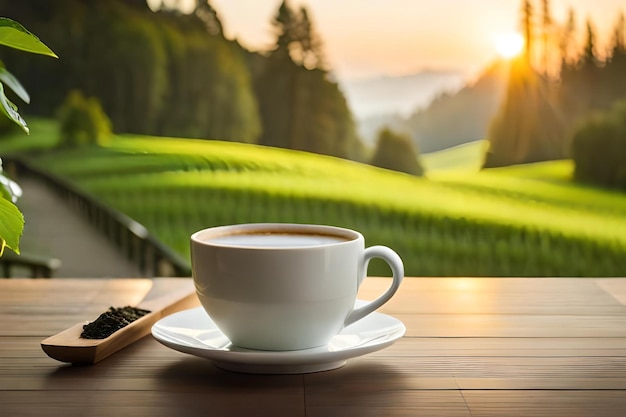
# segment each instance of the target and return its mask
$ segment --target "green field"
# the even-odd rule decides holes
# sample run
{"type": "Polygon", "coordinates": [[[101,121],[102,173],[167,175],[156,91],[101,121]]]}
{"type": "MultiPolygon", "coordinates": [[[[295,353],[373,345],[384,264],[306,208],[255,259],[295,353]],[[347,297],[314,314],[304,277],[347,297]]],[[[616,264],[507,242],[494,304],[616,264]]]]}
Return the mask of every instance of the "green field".
{"type": "Polygon", "coordinates": [[[483,156],[487,146],[487,142],[483,140],[478,140],[450,148],[443,151],[435,152],[422,155],[422,162],[426,171],[431,174],[437,174],[443,172],[478,172],[483,160],[483,156]]]}
{"type": "MultiPolygon", "coordinates": [[[[188,258],[189,234],[207,226],[247,222],[305,222],[337,225],[358,229],[365,235],[367,245],[384,244],[393,247],[405,260],[407,275],[430,276],[623,276],[626,271],[626,195],[577,185],[570,182],[572,166],[569,160],[482,171],[477,170],[479,163],[459,157],[460,152],[479,156],[479,143],[425,156],[425,165],[430,168],[428,178],[418,178],[343,160],[298,152],[227,142],[125,136],[116,138],[109,147],[47,152],[30,158],[31,163],[74,181],[86,191],[142,223],[161,240],[188,258]]],[[[374,262],[369,274],[388,274],[386,266],[374,262]]]]}

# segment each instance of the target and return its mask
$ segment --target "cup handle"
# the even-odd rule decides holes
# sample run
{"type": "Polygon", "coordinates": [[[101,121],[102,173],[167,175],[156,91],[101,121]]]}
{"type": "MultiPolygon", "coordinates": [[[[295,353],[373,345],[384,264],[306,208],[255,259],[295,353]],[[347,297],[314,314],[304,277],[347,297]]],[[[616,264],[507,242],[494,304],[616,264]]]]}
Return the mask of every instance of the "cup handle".
{"type": "Polygon", "coordinates": [[[393,280],[391,285],[386,292],[376,299],[359,308],[354,309],[349,313],[344,322],[345,327],[361,319],[377,309],[387,302],[395,293],[398,289],[404,277],[404,268],[402,260],[396,252],[389,248],[384,246],[373,246],[365,249],[363,261],[363,270],[362,275],[359,279],[359,285],[367,275],[367,268],[370,260],[374,258],[379,258],[384,260],[391,268],[393,276],[393,280]]]}

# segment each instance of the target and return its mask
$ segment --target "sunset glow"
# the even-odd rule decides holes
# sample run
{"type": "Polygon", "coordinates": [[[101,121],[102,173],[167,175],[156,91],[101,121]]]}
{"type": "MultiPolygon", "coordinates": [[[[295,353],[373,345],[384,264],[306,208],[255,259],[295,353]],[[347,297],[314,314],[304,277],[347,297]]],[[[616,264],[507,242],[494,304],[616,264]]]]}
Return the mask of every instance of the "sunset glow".
{"type": "MultiPolygon", "coordinates": [[[[519,35],[509,35],[519,29],[519,21],[521,0],[478,0],[474,1],[442,0],[435,2],[408,0],[348,0],[339,2],[330,0],[287,0],[295,6],[306,6],[323,41],[325,56],[333,71],[341,79],[356,79],[386,75],[400,76],[426,69],[451,69],[464,71],[470,76],[480,71],[496,57],[511,57],[520,52],[519,35]],[[500,34],[504,39],[496,41],[493,34],[500,34]]],[[[250,49],[256,51],[268,50],[275,38],[271,22],[282,0],[210,0],[222,20],[226,37],[237,40],[250,49]]],[[[577,11],[579,31],[584,27],[584,18],[591,18],[598,27],[611,28],[616,11],[624,8],[624,0],[555,0],[550,3],[554,20],[563,23],[571,6],[577,11]]],[[[162,2],[175,5],[188,12],[193,9],[195,0],[147,0],[155,8],[162,2]]],[[[609,34],[605,31],[598,31],[599,43],[605,42],[609,34]]]]}
{"type": "Polygon", "coordinates": [[[512,32],[494,36],[494,41],[496,49],[498,53],[502,58],[509,59],[514,57],[520,54],[524,46],[524,40],[523,36],[518,33],[512,32]]]}

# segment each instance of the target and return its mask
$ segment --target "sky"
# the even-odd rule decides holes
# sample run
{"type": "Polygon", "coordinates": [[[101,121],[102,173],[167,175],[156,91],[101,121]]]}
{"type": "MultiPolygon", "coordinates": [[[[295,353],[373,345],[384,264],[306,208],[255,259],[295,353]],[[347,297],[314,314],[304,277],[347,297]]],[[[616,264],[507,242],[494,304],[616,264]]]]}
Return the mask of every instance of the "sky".
{"type": "MultiPolygon", "coordinates": [[[[342,80],[352,80],[380,76],[401,76],[427,69],[459,70],[471,77],[498,56],[494,38],[504,34],[519,31],[519,13],[521,0],[291,0],[291,6],[305,5],[322,39],[327,60],[333,72],[342,80]]],[[[211,0],[211,5],[217,10],[227,37],[234,38],[251,50],[266,50],[274,42],[270,23],[282,0],[211,0]]],[[[583,32],[584,20],[589,16],[594,23],[601,43],[605,41],[619,11],[626,11],[626,0],[550,0],[552,14],[557,21],[564,21],[570,6],[577,12],[579,34],[583,32]]],[[[189,7],[195,0],[176,0],[181,8],[189,7]]],[[[540,0],[534,0],[536,7],[540,8],[540,0]]]]}

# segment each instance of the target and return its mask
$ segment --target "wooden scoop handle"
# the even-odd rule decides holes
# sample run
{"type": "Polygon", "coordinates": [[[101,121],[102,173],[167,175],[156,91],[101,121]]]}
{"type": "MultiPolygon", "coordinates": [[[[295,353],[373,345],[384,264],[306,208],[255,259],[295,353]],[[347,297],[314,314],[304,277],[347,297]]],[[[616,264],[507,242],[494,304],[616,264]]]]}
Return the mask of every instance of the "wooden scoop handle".
{"type": "Polygon", "coordinates": [[[41,342],[42,348],[47,355],[62,362],[77,364],[94,364],[149,334],[153,325],[163,317],[178,311],[195,306],[199,303],[191,280],[181,279],[181,285],[175,290],[171,290],[164,293],[157,285],[136,307],[152,311],[151,312],[115,332],[105,339],[84,339],[80,337],[84,326],[86,322],[79,323],[61,332],[46,339],[41,342]]]}

